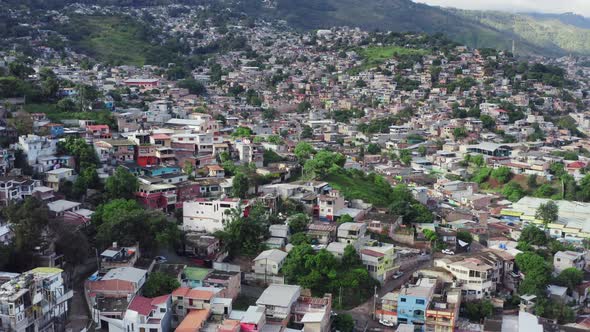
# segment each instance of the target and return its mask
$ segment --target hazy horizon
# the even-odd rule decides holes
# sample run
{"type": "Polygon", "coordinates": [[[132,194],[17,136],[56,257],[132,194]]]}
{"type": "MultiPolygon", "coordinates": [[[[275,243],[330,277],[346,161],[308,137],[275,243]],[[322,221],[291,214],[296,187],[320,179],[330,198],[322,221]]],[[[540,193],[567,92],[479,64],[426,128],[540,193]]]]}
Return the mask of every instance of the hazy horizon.
{"type": "Polygon", "coordinates": [[[444,7],[453,7],[462,9],[479,10],[499,10],[513,12],[525,12],[548,13],[558,14],[570,12],[588,17],[590,17],[590,0],[566,0],[562,1],[548,0],[496,0],[492,1],[486,0],[414,0],[415,2],[444,7]]]}

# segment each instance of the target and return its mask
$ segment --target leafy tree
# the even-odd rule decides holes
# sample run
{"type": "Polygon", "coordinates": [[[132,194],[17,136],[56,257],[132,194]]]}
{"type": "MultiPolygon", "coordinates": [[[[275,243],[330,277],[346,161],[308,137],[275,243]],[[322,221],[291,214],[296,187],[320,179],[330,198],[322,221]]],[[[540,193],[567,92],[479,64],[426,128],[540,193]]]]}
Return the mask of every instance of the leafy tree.
{"type": "Polygon", "coordinates": [[[68,98],[64,98],[60,100],[59,100],[56,105],[59,110],[63,112],[72,112],[76,110],[76,105],[72,99],[68,98]]]}
{"type": "Polygon", "coordinates": [[[310,223],[310,219],[307,214],[302,213],[298,213],[289,217],[288,222],[289,227],[292,234],[300,233],[306,231],[309,223],[310,223]]]}
{"type": "Polygon", "coordinates": [[[460,139],[464,138],[468,136],[466,129],[462,127],[458,127],[453,129],[453,137],[456,139],[460,139]]]}
{"type": "Polygon", "coordinates": [[[537,180],[537,176],[536,174],[532,174],[528,176],[527,181],[527,185],[530,190],[535,189],[538,185],[537,180]]]}
{"type": "Polygon", "coordinates": [[[304,125],[302,128],[300,136],[301,139],[306,139],[313,138],[313,131],[312,127],[308,126],[309,125],[304,125]]]}
{"type": "Polygon", "coordinates": [[[118,166],[113,175],[107,178],[105,186],[105,192],[106,196],[110,199],[116,199],[120,198],[125,199],[133,199],[135,194],[139,187],[139,183],[137,178],[124,167],[118,166]]]}
{"type": "Polygon", "coordinates": [[[476,322],[480,322],[486,317],[492,316],[493,312],[493,307],[492,303],[488,300],[478,301],[473,301],[465,303],[465,312],[467,317],[472,321],[476,322]]]}
{"type": "Polygon", "coordinates": [[[311,242],[309,238],[305,233],[301,232],[293,234],[290,238],[289,241],[293,246],[298,246],[303,244],[307,244],[307,246],[311,242]]]}
{"type": "Polygon", "coordinates": [[[495,179],[496,180],[501,184],[507,183],[510,179],[511,175],[511,170],[507,167],[503,166],[493,170],[491,173],[491,178],[495,179]]]}
{"type": "Polygon", "coordinates": [[[399,159],[403,164],[407,166],[410,165],[410,164],[412,160],[411,152],[409,150],[403,149],[399,151],[399,159]]]}
{"type": "Polygon", "coordinates": [[[568,268],[562,271],[555,279],[555,283],[561,286],[567,287],[570,291],[574,290],[576,286],[580,285],[584,280],[584,274],[581,270],[571,267],[573,268],[568,268]]]}
{"type": "Polygon", "coordinates": [[[311,144],[304,142],[299,142],[296,146],[294,150],[294,153],[299,161],[302,162],[309,159],[315,153],[315,149],[313,148],[311,144]]]}
{"type": "Polygon", "coordinates": [[[338,221],[339,224],[346,223],[354,222],[354,220],[350,215],[346,214],[345,214],[341,216],[338,221]]]}
{"type": "Polygon", "coordinates": [[[511,181],[502,188],[502,194],[509,200],[513,202],[515,202],[526,196],[526,192],[524,190],[518,183],[514,182],[511,181]]]}
{"type": "Polygon", "coordinates": [[[359,255],[354,246],[353,246],[349,244],[345,247],[342,258],[341,264],[344,266],[354,267],[363,265],[362,264],[362,260],[361,260],[359,255]]]}
{"type": "Polygon", "coordinates": [[[239,127],[232,133],[232,137],[249,137],[253,135],[253,134],[252,130],[248,127],[239,127]]]}
{"type": "Polygon", "coordinates": [[[39,245],[43,240],[43,234],[49,222],[49,211],[46,205],[41,201],[34,198],[26,198],[23,202],[11,203],[3,210],[3,215],[8,221],[14,234],[14,242],[16,250],[23,253],[31,253],[34,247],[39,245]]]}
{"type": "Polygon", "coordinates": [[[480,121],[481,119],[484,128],[490,130],[494,130],[496,126],[496,122],[495,121],[491,116],[485,114],[480,116],[480,121]]]}
{"type": "Polygon", "coordinates": [[[518,240],[533,245],[545,245],[547,242],[547,237],[544,231],[540,229],[534,225],[527,225],[522,229],[521,234],[518,240]]]}
{"type": "Polygon", "coordinates": [[[534,196],[536,197],[543,198],[549,198],[553,196],[556,192],[555,188],[554,188],[549,184],[543,184],[534,192],[534,196]]]}
{"type": "Polygon", "coordinates": [[[337,331],[346,332],[350,332],[354,331],[354,327],[355,325],[353,317],[349,314],[345,313],[343,314],[339,314],[334,320],[333,325],[334,323],[334,327],[337,331]]]}
{"type": "Polygon", "coordinates": [[[543,221],[544,225],[546,229],[549,223],[554,223],[558,220],[559,210],[557,204],[553,201],[548,201],[548,202],[540,204],[535,214],[535,218],[543,221]]]}
{"type": "Polygon", "coordinates": [[[303,113],[311,109],[312,106],[310,102],[306,101],[302,101],[304,102],[299,103],[296,110],[297,113],[303,113]]]}
{"type": "Polygon", "coordinates": [[[201,95],[206,93],[206,88],[203,84],[196,80],[191,78],[187,79],[185,79],[178,82],[177,86],[180,88],[188,89],[189,93],[196,95],[201,95]]]}
{"type": "Polygon", "coordinates": [[[145,284],[143,290],[143,295],[149,298],[152,298],[172,293],[176,289],[180,287],[180,283],[177,279],[162,272],[151,272],[145,284]]]}
{"type": "Polygon", "coordinates": [[[490,175],[492,171],[490,168],[484,167],[482,168],[481,168],[476,172],[472,178],[472,182],[473,181],[480,184],[485,182],[488,178],[490,175]]]}
{"type": "Polygon", "coordinates": [[[83,139],[70,136],[64,141],[58,142],[58,152],[69,155],[73,156],[76,162],[75,168],[78,172],[82,169],[89,167],[96,167],[99,163],[98,157],[93,147],[90,145],[83,139]]]}
{"type": "Polygon", "coordinates": [[[470,232],[464,231],[458,231],[457,234],[457,239],[467,243],[470,244],[473,242],[473,237],[470,232]]]}
{"type": "Polygon", "coordinates": [[[313,178],[322,178],[326,176],[331,170],[340,169],[338,168],[343,167],[346,161],[346,157],[340,153],[336,153],[324,150],[317,152],[313,159],[306,160],[304,166],[304,170],[308,176],[310,176],[313,178]]]}
{"type": "Polygon", "coordinates": [[[264,239],[268,237],[268,228],[270,223],[268,217],[266,207],[258,204],[251,207],[248,217],[244,217],[242,210],[238,208],[230,210],[224,225],[224,230],[214,233],[220,240],[224,248],[228,252],[230,256],[234,257],[238,255],[244,255],[250,257],[256,256],[260,252],[265,249],[264,239]]]}
{"type": "Polygon", "coordinates": [[[276,119],[278,112],[276,109],[272,108],[262,109],[262,118],[267,121],[270,121],[276,119]]]}
{"type": "Polygon", "coordinates": [[[153,252],[160,247],[174,246],[180,237],[180,232],[176,224],[168,221],[165,215],[160,211],[146,210],[135,201],[119,199],[115,199],[102,205],[97,208],[97,213],[93,214],[92,221],[97,230],[96,239],[100,246],[107,246],[116,241],[123,245],[134,245],[138,243],[142,251],[153,252]]]}
{"type": "Polygon", "coordinates": [[[367,153],[372,154],[372,155],[379,154],[381,151],[381,149],[379,145],[378,144],[370,143],[367,147],[367,153]]]}
{"type": "Polygon", "coordinates": [[[532,294],[543,295],[550,280],[550,275],[551,269],[543,257],[533,252],[525,252],[517,255],[515,259],[516,264],[521,271],[525,274],[525,278],[521,283],[519,287],[519,292],[521,295],[528,294],[532,294]]]}
{"type": "Polygon", "coordinates": [[[247,195],[249,188],[249,181],[248,176],[241,172],[237,172],[233,178],[232,183],[232,187],[231,192],[233,197],[241,198],[245,198],[247,195]]]}

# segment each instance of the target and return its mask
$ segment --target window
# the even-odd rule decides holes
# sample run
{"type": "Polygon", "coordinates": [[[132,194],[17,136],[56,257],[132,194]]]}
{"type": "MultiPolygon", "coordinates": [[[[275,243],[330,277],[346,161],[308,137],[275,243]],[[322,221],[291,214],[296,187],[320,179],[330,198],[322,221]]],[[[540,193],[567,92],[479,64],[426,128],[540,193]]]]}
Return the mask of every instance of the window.
{"type": "Polygon", "coordinates": [[[166,308],[160,308],[160,313],[165,313],[166,312],[166,308]]]}
{"type": "Polygon", "coordinates": [[[403,297],[399,300],[402,302],[406,302],[406,298],[403,298],[403,297]]]}
{"type": "Polygon", "coordinates": [[[425,301],[421,299],[417,299],[416,302],[416,304],[421,304],[421,305],[425,304],[425,301]]]}

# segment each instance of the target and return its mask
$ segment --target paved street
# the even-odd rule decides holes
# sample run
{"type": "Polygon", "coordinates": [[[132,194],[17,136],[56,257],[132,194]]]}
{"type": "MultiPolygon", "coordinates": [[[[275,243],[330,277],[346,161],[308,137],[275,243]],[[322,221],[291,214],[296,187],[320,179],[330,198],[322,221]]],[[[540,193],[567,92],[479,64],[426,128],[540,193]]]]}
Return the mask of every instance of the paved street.
{"type": "MultiPolygon", "coordinates": [[[[373,307],[373,299],[369,299],[367,302],[350,310],[343,312],[350,314],[355,321],[356,330],[362,331],[366,329],[377,330],[379,329],[385,331],[389,330],[393,331],[393,329],[383,326],[376,321],[372,319],[373,307]]],[[[380,298],[389,292],[399,288],[408,281],[413,273],[419,269],[431,265],[431,260],[421,261],[414,258],[402,263],[407,267],[403,270],[404,275],[397,279],[389,280],[378,292],[377,305],[380,298]]]]}

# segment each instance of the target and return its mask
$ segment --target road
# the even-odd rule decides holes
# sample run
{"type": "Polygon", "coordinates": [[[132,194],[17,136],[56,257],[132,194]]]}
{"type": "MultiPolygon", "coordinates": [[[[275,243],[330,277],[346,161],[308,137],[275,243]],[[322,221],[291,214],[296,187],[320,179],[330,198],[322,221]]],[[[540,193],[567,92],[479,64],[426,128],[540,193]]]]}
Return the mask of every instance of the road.
{"type": "MultiPolygon", "coordinates": [[[[351,315],[355,321],[355,330],[359,331],[363,331],[367,329],[376,330],[378,329],[386,331],[393,331],[396,329],[387,328],[381,325],[375,320],[372,319],[373,307],[373,299],[369,299],[368,301],[352,309],[343,312],[351,315]]],[[[404,275],[400,278],[387,281],[380,289],[378,293],[377,306],[378,308],[378,302],[381,297],[390,292],[401,287],[405,283],[409,280],[414,272],[420,269],[431,265],[432,261],[428,260],[419,261],[419,260],[415,258],[410,261],[405,262],[406,267],[403,269],[404,275]]]]}

